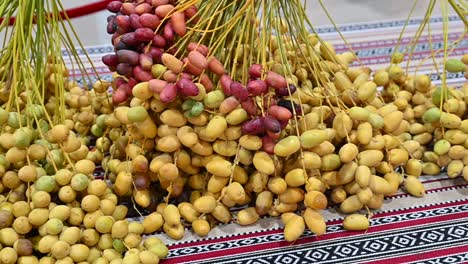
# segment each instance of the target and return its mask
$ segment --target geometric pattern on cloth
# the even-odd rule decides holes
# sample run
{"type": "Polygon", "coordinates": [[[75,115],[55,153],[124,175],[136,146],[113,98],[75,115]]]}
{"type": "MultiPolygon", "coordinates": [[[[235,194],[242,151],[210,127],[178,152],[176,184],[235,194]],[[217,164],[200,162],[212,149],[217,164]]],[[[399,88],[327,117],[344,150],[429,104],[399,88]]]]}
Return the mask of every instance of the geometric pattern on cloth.
{"type": "MultiPolygon", "coordinates": [[[[364,65],[376,69],[386,66],[390,61],[390,55],[395,51],[395,47],[397,43],[397,37],[400,33],[401,29],[405,22],[404,20],[393,20],[389,21],[384,21],[361,23],[337,26],[345,37],[364,65]]],[[[440,76],[436,74],[433,68],[432,61],[427,59],[419,66],[419,62],[429,56],[432,49],[439,49],[443,47],[442,26],[442,18],[438,17],[434,17],[430,19],[431,25],[432,35],[430,39],[424,31],[415,47],[411,60],[410,71],[415,69],[418,64],[419,72],[428,74],[435,83],[440,83],[440,76]]],[[[111,80],[112,74],[108,69],[101,61],[101,56],[113,52],[114,48],[109,45],[85,47],[86,51],[89,55],[93,63],[96,70],[104,80],[111,80]]],[[[344,44],[342,40],[333,27],[327,26],[316,28],[316,32],[325,40],[333,44],[337,53],[343,52],[348,50],[348,46],[344,44]]],[[[403,51],[411,42],[413,36],[422,20],[416,18],[410,20],[401,40],[399,51],[403,51]]],[[[454,41],[462,36],[463,28],[463,24],[458,16],[450,16],[449,19],[450,26],[449,41],[454,41]]],[[[462,39],[449,56],[453,58],[458,58],[468,51],[468,39],[462,39]]],[[[453,74],[448,73],[447,78],[449,83],[458,84],[464,80],[463,75],[459,73],[453,74]]],[[[81,72],[75,68],[75,70],[71,69],[70,75],[76,78],[77,82],[81,84],[83,80],[81,72]]],[[[96,77],[92,75],[93,72],[90,64],[84,61],[86,70],[91,74],[90,79],[95,82],[96,77]]],[[[82,49],[78,48],[77,53],[84,58],[84,54],[82,49]]],[[[439,59],[443,57],[443,53],[438,53],[435,57],[439,59]]],[[[64,55],[68,55],[67,51],[63,51],[64,55]]],[[[357,62],[353,66],[359,66],[357,62]]]]}
{"type": "Polygon", "coordinates": [[[200,254],[202,259],[208,257],[217,251],[222,251],[228,249],[238,249],[242,247],[251,247],[246,255],[236,254],[235,259],[230,256],[210,259],[205,262],[199,259],[192,263],[266,263],[260,261],[268,261],[273,260],[279,263],[288,263],[294,259],[300,259],[289,263],[307,263],[303,261],[313,261],[311,263],[329,263],[338,259],[343,263],[351,263],[375,256],[379,258],[388,257],[395,253],[402,254],[406,251],[411,252],[417,252],[449,245],[468,245],[468,200],[439,205],[432,205],[433,209],[414,212],[402,213],[395,212],[395,215],[371,218],[371,227],[367,233],[355,232],[359,235],[345,236],[354,232],[343,232],[341,224],[329,224],[324,239],[316,238],[310,231],[306,231],[302,237],[292,246],[274,247],[270,249],[263,249],[256,251],[256,247],[267,244],[285,242],[282,232],[268,235],[254,234],[243,239],[216,242],[193,246],[186,245],[185,247],[171,249],[169,258],[177,258],[187,255],[200,254]],[[278,259],[284,257],[284,262],[278,259]],[[254,262],[255,258],[260,262],[254,262]]]}
{"type": "Polygon", "coordinates": [[[463,253],[461,254],[456,254],[428,260],[424,261],[421,261],[411,262],[411,264],[453,264],[464,263],[468,263],[468,253],[463,253]]]}
{"type": "MultiPolygon", "coordinates": [[[[342,217],[335,215],[327,222],[327,233],[317,238],[308,231],[292,245],[284,241],[281,227],[267,228],[260,226],[252,226],[253,233],[233,229],[232,234],[218,233],[214,230],[205,239],[188,235],[181,241],[166,240],[170,249],[168,258],[160,263],[323,263],[434,263],[468,263],[468,206],[466,182],[438,177],[435,181],[440,181],[436,188],[427,188],[426,196],[435,198],[422,203],[403,192],[385,199],[389,204],[402,200],[409,201],[400,205],[403,210],[378,211],[371,220],[372,224],[367,232],[349,232],[342,229],[342,217]],[[438,203],[438,196],[447,203],[438,203]]],[[[405,21],[393,20],[339,26],[341,31],[364,65],[376,69],[388,66],[390,55],[395,51],[396,39],[405,21]]],[[[418,67],[418,72],[429,75],[436,85],[440,84],[440,79],[433,69],[432,60],[421,61],[430,54],[429,38],[423,33],[413,55],[409,70],[414,72],[418,67]]],[[[109,45],[85,48],[102,79],[111,80],[112,73],[101,63],[101,56],[113,52],[113,47],[109,45]]],[[[317,31],[323,39],[332,43],[338,53],[346,51],[347,48],[332,27],[318,27],[317,31]]],[[[441,48],[443,43],[441,18],[433,17],[431,21],[432,35],[431,39],[433,49],[441,48]]],[[[449,17],[450,27],[449,42],[459,38],[464,28],[458,16],[449,17]]],[[[416,31],[421,19],[411,19],[401,42],[400,50],[406,47],[416,31]]],[[[461,41],[449,58],[457,58],[468,51],[468,38],[461,41]]],[[[462,74],[448,74],[448,85],[459,86],[466,81],[462,74]]],[[[83,78],[80,72],[72,70],[70,75],[81,84],[83,78]]],[[[93,80],[91,64],[85,62],[85,67],[93,80]]],[[[100,168],[96,170],[96,177],[103,176],[100,168]]],[[[168,239],[164,234],[155,234],[164,239],[168,239]]],[[[439,52],[438,59],[443,56],[439,52]]]]}
{"type": "Polygon", "coordinates": [[[281,248],[257,252],[253,252],[243,255],[237,255],[233,258],[210,259],[208,262],[196,261],[196,263],[223,263],[250,264],[273,263],[287,263],[291,264],[306,263],[358,263],[366,261],[390,258],[396,254],[400,255],[409,254],[416,254],[430,250],[449,247],[468,245],[467,237],[468,235],[468,221],[461,219],[443,222],[439,224],[431,224],[416,228],[395,232],[391,229],[380,234],[365,235],[358,237],[350,237],[342,238],[338,241],[322,241],[319,243],[313,243],[302,246],[294,246],[286,251],[281,248]]]}

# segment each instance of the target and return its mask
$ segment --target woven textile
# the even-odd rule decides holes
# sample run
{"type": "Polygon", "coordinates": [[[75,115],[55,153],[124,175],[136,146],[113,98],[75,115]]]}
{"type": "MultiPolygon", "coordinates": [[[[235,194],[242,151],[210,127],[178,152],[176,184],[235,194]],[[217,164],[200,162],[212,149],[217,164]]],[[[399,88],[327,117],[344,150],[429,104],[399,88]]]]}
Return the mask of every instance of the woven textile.
{"type": "MultiPolygon", "coordinates": [[[[276,218],[263,218],[254,226],[241,227],[233,223],[220,226],[211,231],[208,238],[201,239],[188,230],[183,240],[175,241],[162,234],[156,234],[169,245],[170,253],[165,263],[339,263],[468,263],[468,183],[461,178],[453,179],[442,175],[435,177],[421,176],[427,191],[423,198],[414,198],[402,192],[387,198],[382,208],[375,211],[371,221],[371,228],[366,232],[358,232],[344,231],[342,227],[343,216],[333,207],[322,212],[328,223],[327,234],[317,237],[307,231],[294,243],[289,243],[284,240],[281,221],[276,218]]],[[[352,48],[358,55],[362,64],[377,69],[387,66],[405,21],[385,21],[374,23],[343,25],[340,29],[352,48]]],[[[442,18],[433,18],[430,25],[431,35],[424,33],[415,48],[409,68],[411,73],[416,72],[430,74],[435,84],[440,83],[430,56],[432,49],[439,49],[443,47],[442,18]]],[[[101,56],[112,51],[112,46],[86,47],[97,70],[104,79],[111,79],[111,73],[100,61],[101,56]]],[[[337,53],[347,51],[347,47],[332,27],[316,28],[322,38],[335,45],[337,53]]],[[[463,24],[455,17],[450,17],[449,40],[453,41],[461,38],[463,31],[463,24]]],[[[409,24],[400,46],[401,51],[410,43],[421,21],[415,18],[409,24]]],[[[451,57],[458,58],[463,54],[468,52],[468,40],[466,36],[453,51],[451,57]]],[[[449,85],[461,86],[465,80],[462,74],[448,74],[449,85]]],[[[71,72],[79,81],[81,77],[78,72],[71,72]]],[[[444,54],[439,53],[435,56],[440,59],[444,54]]]]}

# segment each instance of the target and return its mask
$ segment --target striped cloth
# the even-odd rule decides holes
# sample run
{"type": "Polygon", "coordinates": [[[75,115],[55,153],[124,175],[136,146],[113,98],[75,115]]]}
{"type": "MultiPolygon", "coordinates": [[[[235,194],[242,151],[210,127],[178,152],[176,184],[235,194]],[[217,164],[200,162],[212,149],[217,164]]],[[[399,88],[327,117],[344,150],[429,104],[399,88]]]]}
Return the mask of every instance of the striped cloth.
{"type": "MultiPolygon", "coordinates": [[[[468,184],[462,178],[450,179],[443,175],[434,177],[430,176],[421,176],[428,194],[421,198],[414,198],[402,192],[386,199],[382,209],[374,211],[369,231],[363,232],[344,231],[342,227],[343,215],[334,208],[327,209],[323,213],[328,225],[326,234],[318,237],[306,232],[295,243],[289,243],[284,240],[281,221],[276,218],[264,218],[254,225],[241,227],[233,223],[219,226],[212,230],[207,238],[202,239],[187,230],[185,237],[180,241],[175,241],[162,234],[155,234],[169,245],[170,251],[168,258],[162,263],[292,263],[462,263],[468,263],[468,184]]],[[[405,21],[395,20],[361,24],[344,25],[339,28],[353,50],[357,53],[363,65],[376,69],[387,66],[405,21]]],[[[441,83],[430,56],[433,51],[443,47],[443,34],[442,19],[436,17],[431,20],[430,28],[432,33],[430,36],[425,32],[416,46],[409,65],[409,71],[430,74],[434,83],[441,83]]],[[[468,38],[463,38],[463,23],[456,17],[449,17],[449,41],[461,39],[458,46],[452,50],[450,58],[459,58],[468,51],[468,38]]],[[[99,74],[106,79],[111,79],[111,74],[100,60],[101,56],[112,51],[112,46],[86,47],[99,74]]],[[[324,40],[331,42],[339,53],[348,49],[332,26],[315,29],[324,40]]],[[[400,46],[401,52],[410,43],[422,19],[412,19],[408,25],[400,46]]],[[[462,74],[448,74],[449,85],[459,86],[466,82],[462,74]]],[[[81,77],[78,72],[71,72],[79,81],[81,77]]],[[[436,57],[439,59],[444,55],[440,52],[436,57]]]]}

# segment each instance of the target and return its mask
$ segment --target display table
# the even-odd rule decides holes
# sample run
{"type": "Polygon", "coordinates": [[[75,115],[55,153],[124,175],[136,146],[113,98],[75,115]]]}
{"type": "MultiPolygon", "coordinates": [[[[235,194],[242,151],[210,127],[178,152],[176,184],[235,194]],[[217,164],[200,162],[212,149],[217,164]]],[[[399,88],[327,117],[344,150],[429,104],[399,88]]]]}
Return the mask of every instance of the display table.
{"type": "MultiPolygon", "coordinates": [[[[261,219],[256,225],[243,227],[233,223],[219,226],[210,232],[209,237],[202,239],[188,231],[182,241],[175,241],[162,234],[156,234],[169,245],[170,251],[168,258],[162,263],[364,263],[459,263],[468,262],[468,183],[461,178],[450,179],[446,175],[421,177],[426,189],[426,195],[421,198],[412,197],[402,191],[393,196],[387,198],[382,209],[373,212],[370,229],[366,232],[358,232],[344,231],[341,224],[343,217],[334,207],[322,212],[328,223],[327,234],[317,237],[308,231],[294,243],[287,243],[283,237],[281,220],[272,217],[261,219]]],[[[405,21],[383,21],[374,23],[343,25],[341,29],[343,34],[364,65],[377,69],[387,66],[403,25],[405,21]]],[[[430,25],[432,34],[429,38],[426,30],[416,47],[409,68],[410,73],[418,69],[419,73],[431,74],[434,84],[440,83],[434,69],[433,62],[430,58],[431,50],[442,48],[442,18],[434,18],[430,25]]],[[[100,60],[101,56],[112,51],[112,46],[86,47],[99,74],[105,79],[110,80],[112,75],[100,60]]],[[[348,50],[332,27],[323,27],[316,29],[323,39],[332,43],[338,53],[348,50]]],[[[453,41],[461,37],[464,25],[455,17],[450,17],[449,40],[453,41]]],[[[416,19],[411,21],[402,40],[400,48],[404,49],[411,41],[421,21],[416,19]]],[[[451,57],[458,58],[463,54],[468,52],[468,38],[464,38],[452,52],[451,57]]],[[[462,75],[448,74],[448,85],[461,86],[466,80],[462,75]]],[[[71,74],[79,80],[81,76],[77,71],[71,74]]],[[[440,58],[444,55],[440,53],[436,56],[440,58]]]]}

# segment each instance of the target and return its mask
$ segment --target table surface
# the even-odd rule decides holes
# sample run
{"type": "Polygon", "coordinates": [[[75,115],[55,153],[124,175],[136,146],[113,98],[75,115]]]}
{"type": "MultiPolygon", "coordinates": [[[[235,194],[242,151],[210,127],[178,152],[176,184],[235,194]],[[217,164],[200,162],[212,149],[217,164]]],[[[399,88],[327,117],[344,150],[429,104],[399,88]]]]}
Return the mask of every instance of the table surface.
{"type": "MultiPolygon", "coordinates": [[[[382,208],[375,211],[371,223],[371,228],[366,232],[352,232],[343,230],[341,223],[344,216],[331,207],[323,212],[328,224],[327,234],[317,237],[307,232],[294,243],[286,243],[282,234],[282,224],[278,218],[263,218],[256,225],[241,227],[233,223],[220,226],[211,231],[208,238],[201,239],[188,230],[183,240],[175,241],[162,234],[156,234],[170,246],[170,255],[163,263],[356,263],[361,262],[384,263],[457,263],[468,262],[468,183],[461,178],[451,179],[444,175],[436,176],[421,176],[428,194],[421,198],[415,198],[401,192],[387,198],[382,208]]],[[[377,69],[387,66],[398,36],[404,23],[399,19],[379,22],[343,25],[339,28],[364,65],[377,69]]],[[[435,84],[440,83],[431,60],[426,58],[431,54],[431,47],[442,48],[442,19],[435,17],[431,24],[432,35],[423,34],[416,48],[409,66],[410,72],[415,72],[417,64],[419,73],[430,74],[435,84]]],[[[112,51],[111,46],[91,46],[86,48],[100,76],[106,79],[111,79],[111,73],[100,61],[101,56],[112,51]]],[[[323,39],[334,44],[337,52],[345,52],[347,48],[332,27],[320,27],[316,29],[323,39]]],[[[453,41],[461,37],[463,32],[463,24],[455,17],[451,17],[449,40],[453,41]]],[[[402,40],[402,48],[411,42],[411,38],[417,30],[420,20],[416,19],[410,23],[402,40]]],[[[458,58],[463,54],[468,52],[468,40],[466,36],[453,51],[451,57],[458,58]]],[[[447,81],[451,85],[459,86],[466,82],[462,74],[450,74],[447,81]]],[[[79,72],[72,72],[72,76],[80,80],[82,76],[79,72]]],[[[441,59],[442,54],[438,54],[436,58],[441,59]]]]}

